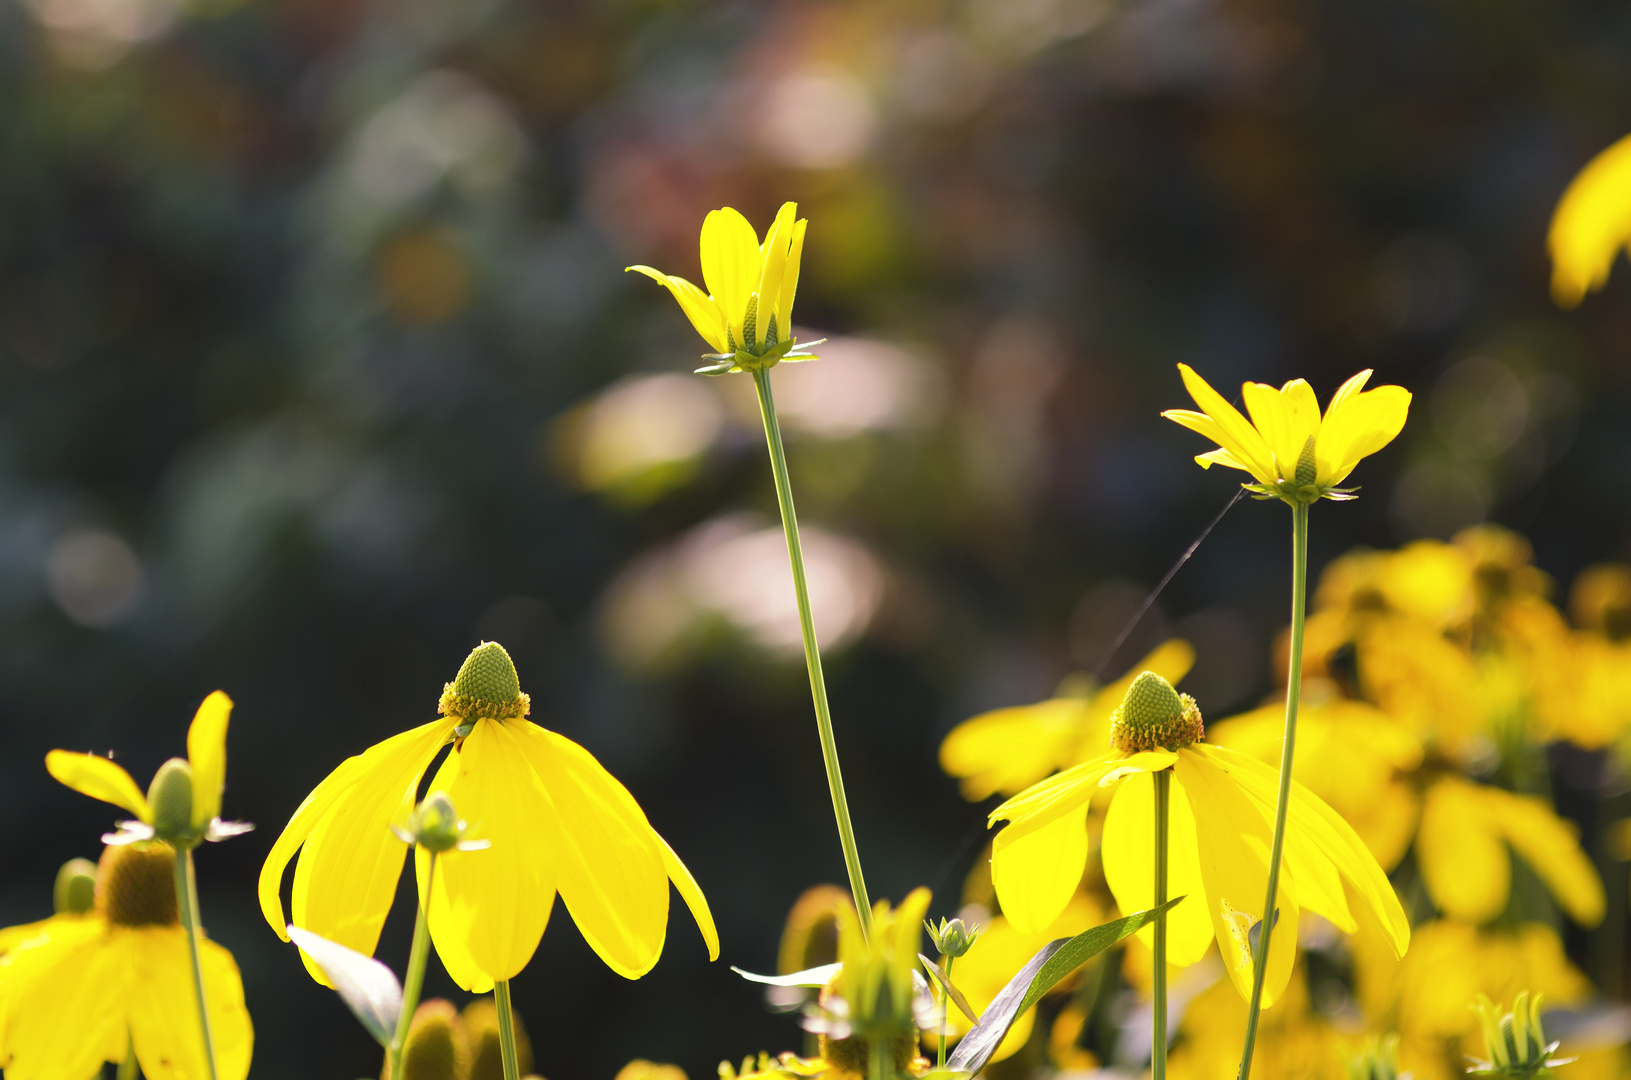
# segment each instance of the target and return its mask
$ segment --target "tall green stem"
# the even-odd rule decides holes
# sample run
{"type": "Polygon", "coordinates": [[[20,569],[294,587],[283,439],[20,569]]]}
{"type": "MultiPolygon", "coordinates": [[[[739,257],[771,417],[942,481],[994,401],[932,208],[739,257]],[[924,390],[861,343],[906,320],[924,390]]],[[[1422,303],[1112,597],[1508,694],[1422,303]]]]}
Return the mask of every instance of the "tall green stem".
{"type": "Polygon", "coordinates": [[[177,851],[173,861],[175,889],[181,925],[187,937],[194,980],[195,995],[210,1080],[217,1080],[218,1072],[202,968],[199,924],[200,913],[194,865],[190,848],[177,851]]]}
{"type": "MultiPolygon", "coordinates": [[[[1166,1073],[1167,1042],[1167,915],[1164,911],[1157,917],[1154,925],[1152,1067],[1152,1080],[1164,1080],[1166,1073]]],[[[1171,769],[1162,769],[1154,773],[1155,853],[1154,884],[1154,903],[1158,907],[1166,902],[1168,886],[1169,809],[1171,769]]]]}
{"type": "Polygon", "coordinates": [[[846,798],[831,720],[820,654],[809,601],[803,556],[783,445],[767,369],[753,371],[772,466],[794,583],[805,655],[824,763],[848,875],[864,936],[871,938],[871,910],[846,798]]]}
{"type": "Polygon", "coordinates": [[[1262,991],[1271,941],[1277,918],[1276,902],[1295,747],[1296,722],[1299,708],[1305,623],[1308,548],[1309,503],[1295,503],[1293,507],[1294,518],[1293,601],[1285,722],[1274,827],[1269,860],[1266,895],[1254,958],[1253,984],[1248,1009],[1247,1025],[1238,1079],[1248,1080],[1260,1015],[1262,991]]]}
{"type": "MultiPolygon", "coordinates": [[[[941,987],[942,1013],[939,1032],[937,1063],[937,1068],[944,1068],[947,1042],[947,1023],[949,1011],[952,1005],[949,987],[941,987]]],[[[948,955],[945,962],[944,970],[949,984],[955,957],[948,955]]]]}
{"type": "Polygon", "coordinates": [[[886,1033],[876,1032],[867,1037],[870,1050],[870,1073],[869,1080],[894,1080],[894,1065],[892,1053],[891,1039],[886,1033]]]}
{"type": "Polygon", "coordinates": [[[138,1074],[138,1065],[134,1050],[133,1043],[128,1043],[126,1055],[117,1067],[116,1080],[137,1080],[138,1074]]]}
{"type": "Polygon", "coordinates": [[[431,894],[437,865],[437,853],[429,851],[425,895],[418,905],[415,925],[398,1022],[389,1048],[390,1060],[389,1078],[399,1080],[402,1076],[402,1063],[413,1017],[419,1003],[427,964],[430,940],[428,929],[428,898],[431,894]]]}
{"type": "Polygon", "coordinates": [[[495,980],[495,1003],[498,1016],[502,1065],[505,1080],[520,1080],[512,1010],[508,980],[495,980]]]}

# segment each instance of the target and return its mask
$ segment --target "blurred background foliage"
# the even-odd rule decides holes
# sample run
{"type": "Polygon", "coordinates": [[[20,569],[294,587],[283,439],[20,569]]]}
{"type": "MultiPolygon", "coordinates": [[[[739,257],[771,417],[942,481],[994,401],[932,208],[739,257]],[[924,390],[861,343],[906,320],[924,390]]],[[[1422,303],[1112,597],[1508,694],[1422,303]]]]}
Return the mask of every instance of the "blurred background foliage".
{"type": "MultiPolygon", "coordinates": [[[[983,816],[935,766],[941,736],[977,710],[1045,698],[1073,670],[1112,676],[1171,633],[1198,648],[1188,689],[1211,718],[1249,709],[1271,690],[1270,648],[1289,600],[1284,512],[1246,502],[1230,513],[1118,650],[1116,638],[1150,587],[1228,500],[1236,478],[1192,466],[1203,444],[1156,414],[1187,403],[1172,365],[1184,359],[1219,387],[1306,376],[1323,397],[1361,367],[1417,394],[1405,435],[1361,469],[1362,499],[1315,514],[1313,563],[1494,520],[1531,537],[1537,564],[1564,588],[1589,563],[1631,555],[1631,272],[1565,315],[1547,299],[1546,219],[1570,175],[1631,126],[1631,11],[1607,0],[898,0],[762,3],[683,0],[0,0],[0,683],[4,696],[2,922],[43,917],[60,862],[96,852],[108,810],[51,784],[40,761],[50,747],[113,752],[139,777],[179,751],[192,709],[217,686],[236,698],[226,810],[260,831],[200,855],[209,932],[238,955],[257,1030],[256,1077],[355,1077],[377,1069],[377,1050],[259,919],[251,885],[266,850],[303,795],[343,757],[432,716],[440,688],[479,639],[509,646],[540,721],[583,743],[628,785],[699,878],[718,914],[726,955],[714,966],[682,916],[653,975],[624,983],[557,917],[515,993],[545,1076],[610,1076],[632,1056],[677,1062],[704,1078],[720,1058],[797,1045],[797,1033],[724,965],[771,970],[784,912],[806,885],[841,878],[763,445],[746,382],[690,376],[700,345],[667,295],[621,267],[643,261],[697,279],[696,233],[707,209],[733,204],[762,228],[785,197],[811,219],[798,322],[833,339],[820,362],[776,372],[850,794],[874,894],[896,898],[926,882],[949,914],[984,838],[983,816]]],[[[1622,795],[1619,770],[1558,767],[1562,808],[1622,795]]],[[[412,914],[404,892],[380,953],[400,967],[412,914]]]]}

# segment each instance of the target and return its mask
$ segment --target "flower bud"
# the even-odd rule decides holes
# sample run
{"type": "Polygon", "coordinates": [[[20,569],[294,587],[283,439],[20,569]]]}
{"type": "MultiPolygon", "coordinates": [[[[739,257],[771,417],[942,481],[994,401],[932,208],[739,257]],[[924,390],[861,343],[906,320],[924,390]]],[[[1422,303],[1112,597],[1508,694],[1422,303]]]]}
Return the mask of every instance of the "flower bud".
{"type": "Polygon", "coordinates": [[[175,926],[179,921],[174,879],[175,850],[167,843],[155,841],[141,841],[133,843],[107,846],[102,854],[97,877],[97,904],[105,914],[110,924],[129,927],[175,926]]]}
{"type": "Polygon", "coordinates": [[[449,796],[442,791],[433,791],[420,804],[410,816],[406,839],[434,854],[440,854],[459,846],[469,825],[459,818],[449,796]]]}
{"type": "Polygon", "coordinates": [[[1349,1059],[1348,1072],[1350,1080],[1397,1080],[1399,1073],[1397,1058],[1398,1035],[1394,1034],[1382,1038],[1370,1037],[1359,1052],[1349,1059]]]}
{"type": "Polygon", "coordinates": [[[1157,749],[1174,751],[1204,739],[1204,726],[1198,706],[1190,695],[1178,693],[1166,679],[1151,671],[1143,671],[1132,681],[1121,704],[1111,716],[1111,741],[1116,748],[1128,754],[1157,749]]]}
{"type": "Polygon", "coordinates": [[[955,959],[967,953],[979,936],[981,928],[978,924],[969,924],[960,918],[948,920],[943,919],[938,927],[932,923],[925,923],[925,927],[931,939],[940,953],[948,958],[955,959]]]}
{"type": "Polygon", "coordinates": [[[487,642],[477,647],[465,660],[453,682],[445,685],[438,712],[469,721],[484,718],[500,720],[526,716],[530,708],[530,698],[520,691],[517,672],[507,651],[499,643],[487,642]]]}
{"type": "MultiPolygon", "coordinates": [[[[504,1075],[501,1050],[497,1007],[493,997],[484,997],[473,1000],[464,1008],[463,1017],[472,1053],[469,1080],[503,1080],[504,1075]]],[[[532,1062],[530,1043],[520,1017],[512,1008],[512,1020],[519,1073],[525,1074],[530,1070],[532,1062]]]]}
{"type": "Polygon", "coordinates": [[[63,864],[56,877],[54,888],[54,911],[60,915],[82,915],[92,910],[95,903],[97,868],[96,864],[85,858],[75,858],[63,864]]]}
{"type": "Polygon", "coordinates": [[[643,1059],[636,1059],[631,1061],[618,1072],[613,1080],[688,1080],[687,1075],[679,1066],[666,1063],[658,1063],[643,1059]]]}
{"type": "Polygon", "coordinates": [[[1549,1075],[1552,1068],[1574,1059],[1553,1059],[1549,1057],[1559,1044],[1546,1042],[1540,1019],[1541,995],[1530,996],[1526,990],[1516,996],[1511,1013],[1504,1013],[1481,993],[1475,1005],[1485,1039],[1488,1060],[1477,1062],[1470,1072],[1477,1075],[1501,1076],[1525,1080],[1549,1075]]]}
{"type": "MultiPolygon", "coordinates": [[[[465,1025],[457,1009],[446,999],[433,999],[421,1003],[413,1014],[402,1058],[402,1080],[465,1080],[470,1070],[470,1050],[465,1025]]],[[[388,1053],[381,1080],[392,1080],[388,1053]]]]}
{"type": "Polygon", "coordinates": [[[154,835],[180,849],[195,846],[197,839],[192,823],[193,787],[192,771],[188,760],[180,758],[171,758],[162,764],[150,784],[147,797],[152,813],[154,835]]]}

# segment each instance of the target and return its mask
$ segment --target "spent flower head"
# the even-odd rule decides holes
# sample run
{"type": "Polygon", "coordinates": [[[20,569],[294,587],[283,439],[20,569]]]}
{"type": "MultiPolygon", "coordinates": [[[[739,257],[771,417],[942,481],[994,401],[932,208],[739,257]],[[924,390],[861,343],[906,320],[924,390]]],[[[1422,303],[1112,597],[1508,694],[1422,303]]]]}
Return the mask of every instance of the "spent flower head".
{"type": "Polygon", "coordinates": [[[180,850],[189,849],[204,841],[220,841],[253,829],[250,823],[222,821],[219,817],[226,767],[225,742],[232,701],[224,692],[213,691],[199,707],[188,732],[188,758],[171,758],[158,769],[145,796],[126,770],[107,758],[55,749],[46,755],[46,768],[55,779],[79,792],[123,808],[136,816],[136,820],[119,822],[119,831],[102,837],[105,843],[116,845],[157,838],[180,850]]]}
{"type": "Polygon", "coordinates": [[[1206,469],[1215,463],[1249,472],[1257,482],[1243,486],[1261,498],[1279,498],[1293,505],[1312,503],[1323,497],[1338,500],[1352,498],[1353,489],[1338,488],[1361,459],[1387,446],[1403,427],[1411,398],[1410,393],[1399,386],[1382,386],[1369,391],[1363,389],[1373,371],[1366,369],[1348,380],[1334,394],[1322,417],[1314,391],[1304,379],[1292,380],[1277,390],[1267,384],[1248,382],[1241,388],[1250,422],[1186,364],[1178,365],[1185,384],[1201,411],[1167,409],[1162,415],[1216,442],[1219,448],[1195,458],[1206,469]]]}
{"type": "Polygon", "coordinates": [[[796,202],[783,203],[762,244],[746,217],[729,206],[709,212],[701,231],[701,263],[708,294],[686,279],[641,264],[625,268],[644,274],[668,288],[698,332],[716,351],[703,357],[708,363],[696,370],[704,375],[765,369],[780,363],[817,358],[805,350],[820,341],[798,344],[793,341],[791,314],[797,286],[807,220],[796,218],[796,202]]]}
{"type": "Polygon", "coordinates": [[[1472,1075],[1529,1078],[1548,1076],[1552,1068],[1571,1062],[1573,1058],[1556,1059],[1550,1056],[1558,1047],[1557,1041],[1547,1042],[1542,1028],[1540,1007],[1544,995],[1536,993],[1533,997],[1525,990],[1514,998],[1512,1011],[1505,1013],[1482,993],[1473,1008],[1477,1011],[1485,1039],[1487,1060],[1474,1060],[1468,1070],[1472,1075]]]}

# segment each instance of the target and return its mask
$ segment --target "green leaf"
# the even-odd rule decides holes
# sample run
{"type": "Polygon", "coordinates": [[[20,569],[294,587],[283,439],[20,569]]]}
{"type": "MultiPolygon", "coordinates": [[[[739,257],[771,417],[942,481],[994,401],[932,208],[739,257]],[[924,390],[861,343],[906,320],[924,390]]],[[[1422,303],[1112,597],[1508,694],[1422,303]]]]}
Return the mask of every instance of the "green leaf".
{"type": "Polygon", "coordinates": [[[396,977],[383,963],[297,926],[289,925],[287,931],[292,941],[323,970],[345,1003],[368,1031],[382,1046],[389,1047],[402,1009],[402,991],[396,977]]]}
{"type": "Polygon", "coordinates": [[[963,1014],[972,1022],[977,1024],[979,1020],[978,1015],[961,991],[952,984],[946,972],[930,958],[921,953],[917,956],[928,972],[945,991],[963,1014]]]}
{"type": "Polygon", "coordinates": [[[1153,909],[1136,913],[1091,929],[1075,937],[1052,941],[1039,950],[993,1000],[976,1025],[964,1036],[947,1062],[948,1068],[976,1074],[982,1070],[1002,1041],[1013,1022],[1055,986],[1093,956],[1131,935],[1182,900],[1181,896],[1153,909]]]}

